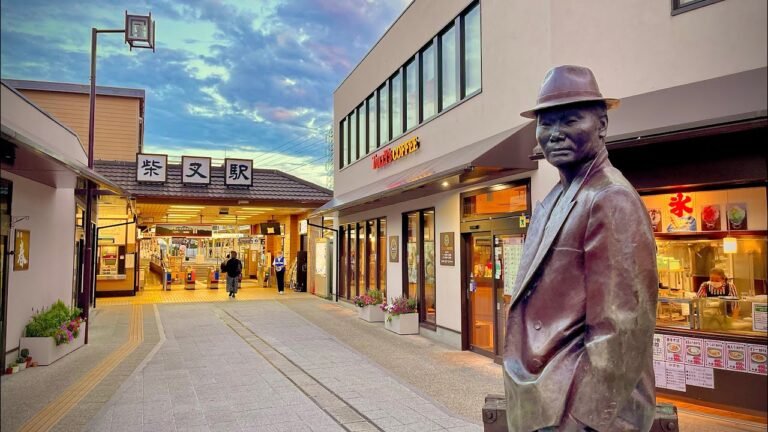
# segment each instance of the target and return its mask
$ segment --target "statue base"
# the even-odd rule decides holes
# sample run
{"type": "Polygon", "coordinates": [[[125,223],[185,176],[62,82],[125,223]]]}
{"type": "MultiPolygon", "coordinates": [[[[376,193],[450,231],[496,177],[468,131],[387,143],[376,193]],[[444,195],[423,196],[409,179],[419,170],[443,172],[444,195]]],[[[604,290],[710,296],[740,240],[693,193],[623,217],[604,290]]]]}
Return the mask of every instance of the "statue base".
{"type": "MultiPolygon", "coordinates": [[[[494,394],[490,394],[486,396],[484,406],[482,410],[482,415],[484,426],[484,432],[508,432],[506,412],[506,401],[504,395],[494,394]]],[[[677,409],[673,404],[662,403],[657,405],[653,424],[649,432],[679,432],[679,427],[677,409]]]]}

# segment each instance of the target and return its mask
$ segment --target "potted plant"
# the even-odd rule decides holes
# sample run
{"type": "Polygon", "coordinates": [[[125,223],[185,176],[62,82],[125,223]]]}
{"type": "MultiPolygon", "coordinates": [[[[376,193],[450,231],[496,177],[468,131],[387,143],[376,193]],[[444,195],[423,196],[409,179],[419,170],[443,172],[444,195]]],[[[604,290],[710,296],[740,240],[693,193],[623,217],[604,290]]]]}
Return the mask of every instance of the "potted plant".
{"type": "Polygon", "coordinates": [[[26,369],[26,361],[24,358],[20,357],[19,356],[16,360],[16,363],[19,369],[19,371],[22,371],[26,369]]]}
{"type": "Polygon", "coordinates": [[[26,366],[27,367],[31,367],[32,359],[32,358],[29,354],[29,350],[25,348],[20,351],[20,356],[25,360],[26,366]]]}
{"type": "Polygon", "coordinates": [[[385,328],[398,334],[419,334],[419,328],[417,308],[417,303],[416,299],[409,299],[401,296],[392,300],[390,304],[385,303],[381,305],[381,309],[385,312],[385,328]]]}
{"type": "Polygon", "coordinates": [[[57,301],[54,305],[35,314],[25,328],[24,335],[21,339],[21,348],[27,352],[33,352],[37,361],[40,365],[48,365],[83,345],[83,339],[80,335],[86,324],[81,315],[81,310],[77,308],[70,308],[61,301],[57,301]]]}
{"type": "Polygon", "coordinates": [[[14,363],[11,363],[10,367],[12,371],[13,372],[10,372],[14,374],[19,372],[19,366],[17,363],[13,362],[14,363]]]}
{"type": "Polygon", "coordinates": [[[383,322],[385,317],[385,313],[378,305],[383,304],[383,295],[381,291],[377,290],[371,290],[363,295],[354,297],[353,300],[354,304],[358,307],[358,317],[368,322],[383,322]]]}

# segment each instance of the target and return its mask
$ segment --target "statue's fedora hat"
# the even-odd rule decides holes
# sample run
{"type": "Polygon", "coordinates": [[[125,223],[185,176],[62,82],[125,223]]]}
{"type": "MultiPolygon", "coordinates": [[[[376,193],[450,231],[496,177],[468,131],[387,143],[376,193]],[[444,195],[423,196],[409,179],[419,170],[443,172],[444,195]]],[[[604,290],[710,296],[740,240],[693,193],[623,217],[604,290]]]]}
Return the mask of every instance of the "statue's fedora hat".
{"type": "Polygon", "coordinates": [[[572,65],[562,65],[550,69],[546,74],[539,93],[536,107],[519,114],[524,117],[535,119],[538,111],[549,108],[558,106],[591,101],[604,101],[608,110],[617,106],[620,100],[616,99],[603,97],[599,89],[594,75],[590,69],[585,67],[572,65]]]}

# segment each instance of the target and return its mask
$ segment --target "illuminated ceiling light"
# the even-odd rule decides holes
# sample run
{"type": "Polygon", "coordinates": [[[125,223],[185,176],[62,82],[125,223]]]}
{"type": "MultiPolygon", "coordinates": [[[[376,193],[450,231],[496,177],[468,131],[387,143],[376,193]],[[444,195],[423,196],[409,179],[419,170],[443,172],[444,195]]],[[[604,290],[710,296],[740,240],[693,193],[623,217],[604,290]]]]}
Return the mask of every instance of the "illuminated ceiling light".
{"type": "Polygon", "coordinates": [[[737,242],[736,238],[732,237],[726,237],[724,238],[723,239],[723,249],[724,253],[733,254],[737,253],[737,242]]]}
{"type": "Polygon", "coordinates": [[[238,210],[244,210],[263,211],[271,211],[275,209],[273,208],[261,208],[247,207],[243,207],[238,210]]]}
{"type": "Polygon", "coordinates": [[[449,186],[449,182],[447,181],[443,181],[442,184],[443,187],[447,187],[449,186]]]}
{"type": "Polygon", "coordinates": [[[203,209],[206,207],[204,206],[184,205],[170,205],[169,207],[173,209],[203,209]]]}

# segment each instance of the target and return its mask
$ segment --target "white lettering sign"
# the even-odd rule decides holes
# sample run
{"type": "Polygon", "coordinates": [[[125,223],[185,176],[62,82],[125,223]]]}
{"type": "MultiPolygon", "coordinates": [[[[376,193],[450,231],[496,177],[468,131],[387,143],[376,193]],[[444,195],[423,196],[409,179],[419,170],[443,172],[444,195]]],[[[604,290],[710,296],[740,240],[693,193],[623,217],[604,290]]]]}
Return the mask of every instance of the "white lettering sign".
{"type": "Polygon", "coordinates": [[[252,186],[252,160],[234,159],[225,159],[225,185],[230,186],[252,186]]]}
{"type": "Polygon", "coordinates": [[[166,182],[167,176],[167,155],[157,154],[147,154],[137,153],[136,180],[139,182],[157,182],[159,183],[166,182]]]}
{"type": "Polygon", "coordinates": [[[200,157],[182,156],[182,182],[185,184],[210,184],[211,160],[209,157],[200,157]]]}

